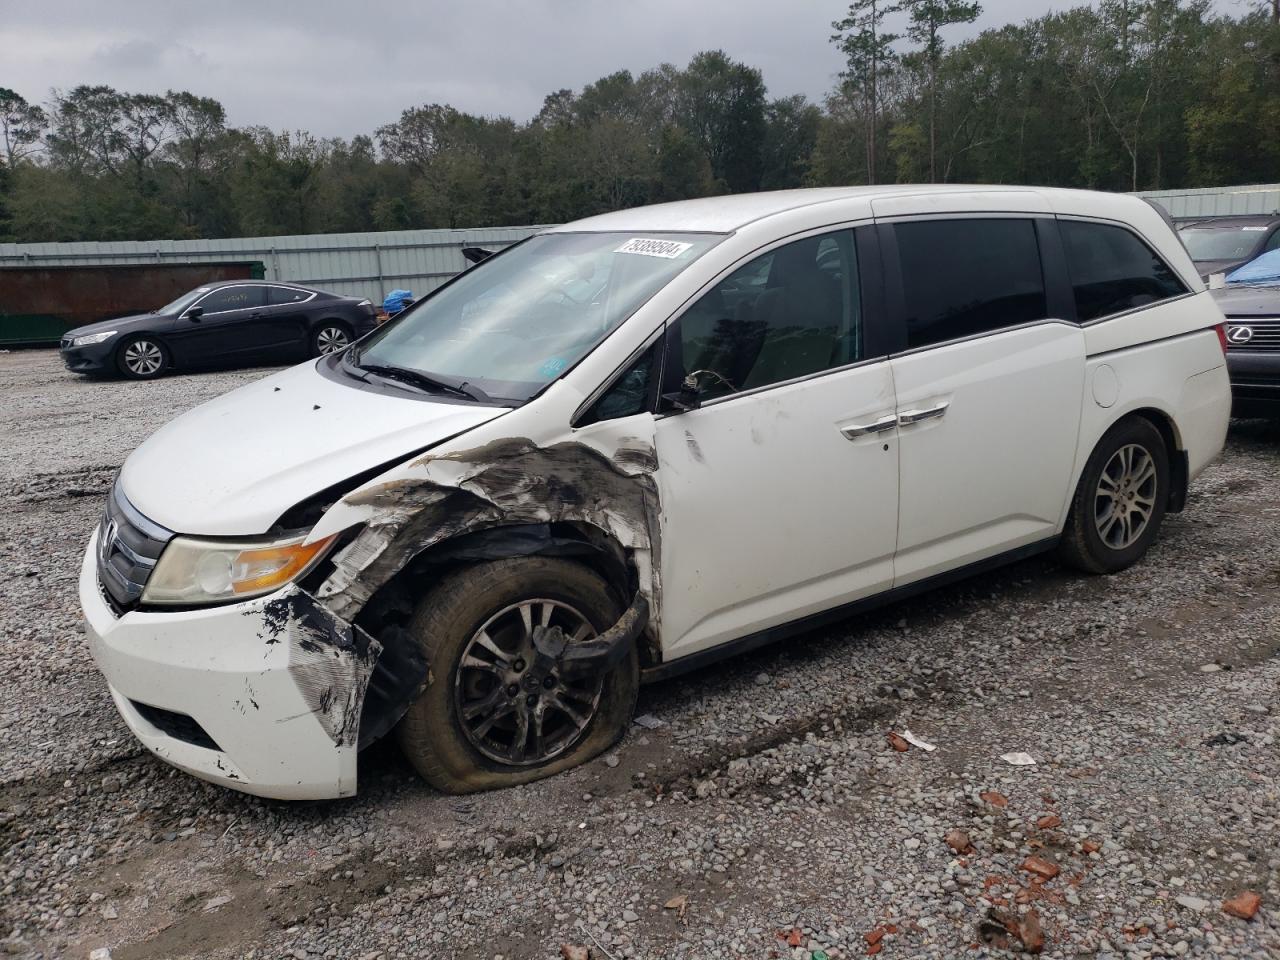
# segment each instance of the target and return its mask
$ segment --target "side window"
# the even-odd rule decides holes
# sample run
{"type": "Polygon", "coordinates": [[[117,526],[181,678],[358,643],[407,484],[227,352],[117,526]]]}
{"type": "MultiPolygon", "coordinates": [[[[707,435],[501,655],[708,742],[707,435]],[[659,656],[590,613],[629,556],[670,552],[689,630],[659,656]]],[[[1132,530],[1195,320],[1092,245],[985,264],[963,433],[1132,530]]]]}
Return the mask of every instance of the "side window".
{"type": "Polygon", "coordinates": [[[680,357],[684,375],[696,374],[703,399],[768,385],[851,363],[862,358],[860,297],[857,282],[857,264],[852,232],[844,231],[792,242],[754,259],[725,278],[687,310],[680,318],[680,357]]]}
{"type": "Polygon", "coordinates": [[[1280,248],[1280,227],[1273,232],[1265,245],[1263,252],[1269,252],[1280,248]]]}
{"type": "Polygon", "coordinates": [[[265,287],[250,285],[237,285],[216,289],[198,303],[206,314],[242,309],[264,305],[265,287]]]}
{"type": "Polygon", "coordinates": [[[1081,221],[1061,220],[1060,227],[1079,320],[1083,322],[1151,304],[1187,292],[1185,285],[1150,247],[1130,231],[1122,227],[1081,221]]]}
{"type": "Polygon", "coordinates": [[[1047,318],[1046,294],[1034,221],[1023,219],[957,219],[900,223],[894,226],[903,278],[907,347],[913,348],[996,330],[1047,318]]]}
{"type": "Polygon", "coordinates": [[[311,296],[310,292],[294,288],[275,286],[267,287],[267,305],[276,305],[298,303],[308,300],[311,296]]]}
{"type": "Polygon", "coordinates": [[[648,409],[655,357],[662,344],[660,339],[657,344],[644,352],[608,389],[596,402],[586,417],[582,418],[580,424],[616,419],[641,413],[648,409]]]}

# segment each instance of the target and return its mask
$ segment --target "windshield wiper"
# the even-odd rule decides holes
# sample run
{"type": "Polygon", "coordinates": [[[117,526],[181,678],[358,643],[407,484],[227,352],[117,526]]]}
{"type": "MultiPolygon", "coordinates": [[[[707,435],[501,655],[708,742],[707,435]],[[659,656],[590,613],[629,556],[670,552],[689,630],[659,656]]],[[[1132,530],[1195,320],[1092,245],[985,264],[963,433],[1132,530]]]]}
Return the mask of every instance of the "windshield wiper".
{"type": "Polygon", "coordinates": [[[428,391],[439,392],[443,391],[484,403],[495,402],[484,391],[466,381],[457,381],[409,368],[383,364],[355,362],[356,369],[375,374],[384,378],[409,384],[428,391]]]}

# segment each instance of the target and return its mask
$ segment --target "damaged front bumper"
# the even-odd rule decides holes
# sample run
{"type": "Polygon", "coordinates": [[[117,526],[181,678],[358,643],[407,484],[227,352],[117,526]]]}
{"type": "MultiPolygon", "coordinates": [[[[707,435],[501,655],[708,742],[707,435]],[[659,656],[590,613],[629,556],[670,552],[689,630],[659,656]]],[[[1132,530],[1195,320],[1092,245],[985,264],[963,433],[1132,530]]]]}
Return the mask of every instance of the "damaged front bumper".
{"type": "Polygon", "coordinates": [[[174,612],[131,611],[117,618],[100,594],[96,579],[96,533],[83,561],[78,589],[92,655],[107,681],[119,713],[136,737],[161,759],[200,778],[247,793],[281,799],[319,799],[355,795],[357,787],[357,727],[368,676],[378,652],[375,644],[355,650],[339,635],[342,625],[292,585],[266,597],[226,606],[174,612]]]}

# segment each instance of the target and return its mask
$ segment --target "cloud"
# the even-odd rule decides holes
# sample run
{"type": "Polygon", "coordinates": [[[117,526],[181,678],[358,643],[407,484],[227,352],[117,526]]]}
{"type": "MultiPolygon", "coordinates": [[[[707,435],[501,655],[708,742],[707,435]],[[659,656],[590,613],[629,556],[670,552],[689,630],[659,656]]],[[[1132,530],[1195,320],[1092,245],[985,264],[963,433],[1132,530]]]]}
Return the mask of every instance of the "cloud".
{"type": "MultiPolygon", "coordinates": [[[[761,69],[772,97],[801,93],[819,101],[833,86],[842,61],[828,38],[848,3],[829,0],[632,0],[622,3],[593,0],[437,0],[428,4],[407,4],[399,0],[308,0],[304,3],[221,0],[217,5],[176,0],[62,0],[57,4],[10,4],[6,10],[4,82],[31,100],[44,100],[50,88],[102,82],[128,91],[156,93],[184,89],[222,101],[232,125],[308,130],[318,136],[353,136],[395,119],[404,108],[428,102],[448,102],[462,110],[526,121],[538,111],[546,94],[564,87],[576,89],[620,68],[638,73],[666,61],[683,66],[698,50],[717,49],[761,69]]],[[[950,32],[953,41],[987,28],[1075,5],[1071,0],[987,0],[979,25],[950,32]]]]}
{"type": "Polygon", "coordinates": [[[131,71],[154,69],[160,65],[164,55],[164,49],[158,42],[142,39],[131,39],[126,41],[104,44],[95,51],[92,57],[92,63],[96,69],[111,71],[131,71]]]}

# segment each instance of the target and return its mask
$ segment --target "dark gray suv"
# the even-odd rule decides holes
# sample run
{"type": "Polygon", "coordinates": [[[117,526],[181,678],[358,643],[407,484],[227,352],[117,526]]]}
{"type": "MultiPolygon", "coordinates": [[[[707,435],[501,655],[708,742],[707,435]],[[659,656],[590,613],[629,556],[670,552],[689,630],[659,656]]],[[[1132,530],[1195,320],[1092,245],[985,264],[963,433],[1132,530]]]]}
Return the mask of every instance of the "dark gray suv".
{"type": "Polygon", "coordinates": [[[1261,417],[1280,419],[1280,285],[1231,285],[1212,292],[1226,319],[1226,355],[1233,393],[1232,414],[1237,417],[1261,417]]]}

